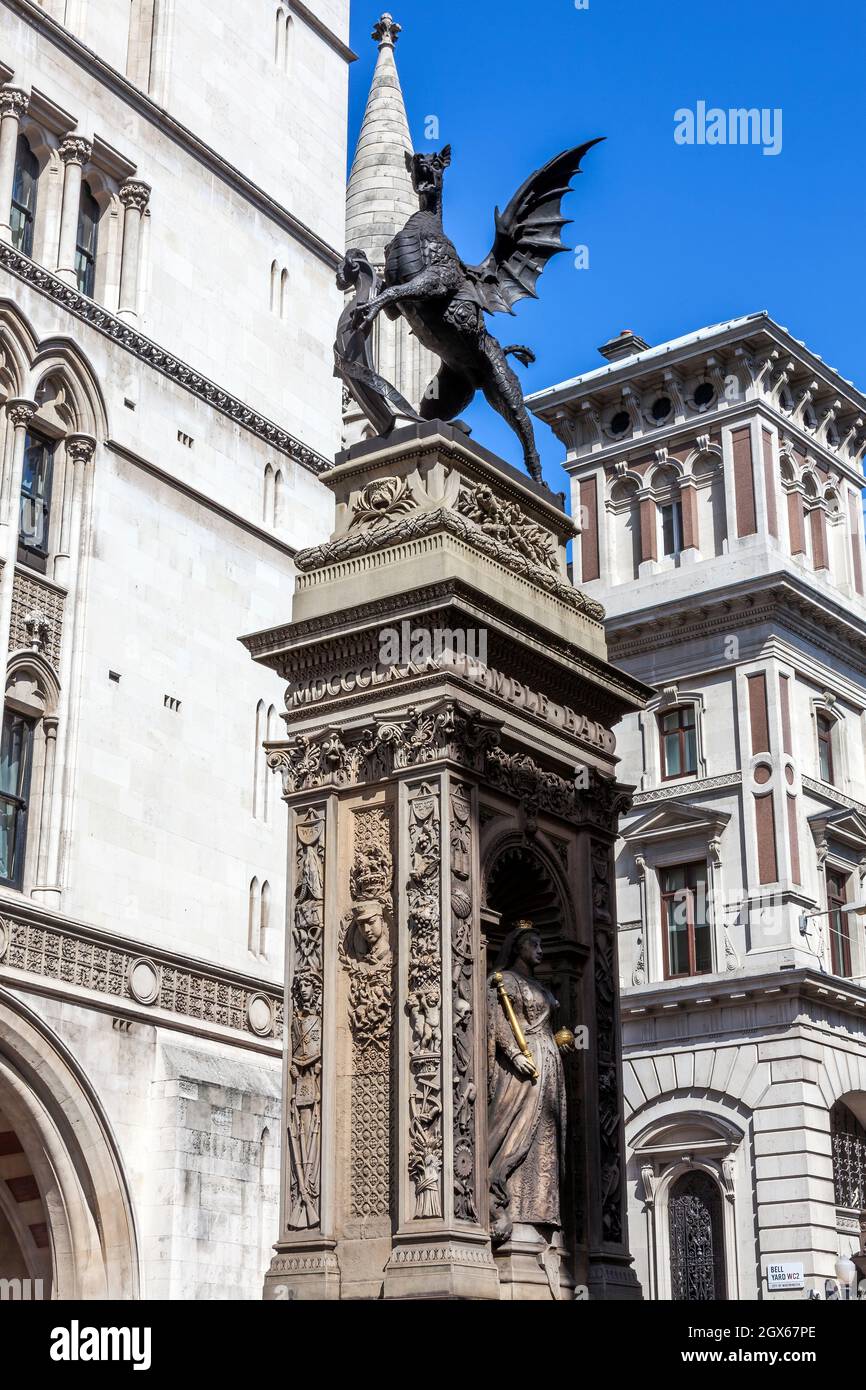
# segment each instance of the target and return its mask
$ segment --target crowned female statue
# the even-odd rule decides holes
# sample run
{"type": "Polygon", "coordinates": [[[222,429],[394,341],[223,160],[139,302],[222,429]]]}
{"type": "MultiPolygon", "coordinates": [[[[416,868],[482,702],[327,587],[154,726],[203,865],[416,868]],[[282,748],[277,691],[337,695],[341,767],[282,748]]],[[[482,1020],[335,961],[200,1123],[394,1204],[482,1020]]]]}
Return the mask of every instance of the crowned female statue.
{"type": "Polygon", "coordinates": [[[551,1017],[559,1002],[534,975],[542,956],[541,934],[530,921],[519,921],[506,937],[488,985],[488,1150],[491,1230],[494,1245],[509,1239],[514,1223],[561,1229],[560,1182],[564,1161],[566,1129],[566,1090],[561,1053],[574,1048],[574,1035],[565,1028],[554,1034],[551,1017]]]}

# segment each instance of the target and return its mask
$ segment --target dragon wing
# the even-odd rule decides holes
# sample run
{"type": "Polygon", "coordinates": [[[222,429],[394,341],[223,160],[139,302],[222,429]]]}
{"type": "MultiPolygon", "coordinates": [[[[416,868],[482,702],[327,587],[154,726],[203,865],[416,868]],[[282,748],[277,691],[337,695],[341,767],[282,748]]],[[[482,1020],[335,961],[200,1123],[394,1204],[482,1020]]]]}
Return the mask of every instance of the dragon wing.
{"type": "Polygon", "coordinates": [[[549,259],[567,249],[561,239],[561,229],[571,221],[561,215],[561,200],[571,189],[571,180],[579,171],[583,155],[603,137],[599,137],[560,154],[530,176],[514,195],[503,213],[495,210],[495,239],[491,250],[484,262],[477,266],[467,266],[466,271],[478,290],[483,309],[488,313],[503,312],[513,313],[513,304],[525,297],[537,298],[535,286],[549,259]]]}

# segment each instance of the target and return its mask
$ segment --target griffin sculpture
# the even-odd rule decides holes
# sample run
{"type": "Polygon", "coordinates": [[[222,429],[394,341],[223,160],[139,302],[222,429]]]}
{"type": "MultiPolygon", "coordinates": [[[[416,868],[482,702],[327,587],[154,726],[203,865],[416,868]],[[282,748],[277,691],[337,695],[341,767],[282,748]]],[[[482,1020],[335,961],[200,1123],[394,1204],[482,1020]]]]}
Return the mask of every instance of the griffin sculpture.
{"type": "Polygon", "coordinates": [[[541,482],[541,468],[532,425],[518,378],[506,359],[511,356],[525,366],[536,360],[529,347],[502,346],[486,327],[484,315],[512,311],[515,303],[526,297],[537,298],[536,284],[549,259],[565,250],[560,231],[570,221],[561,215],[561,204],[587,150],[599,140],[592,140],[557,156],[526,179],[502,213],[496,208],[494,243],[481,265],[466,265],[443,229],[443,180],[451,159],[450,145],[436,153],[405,156],[420,207],[386,249],[384,281],[359,249],[349,249],[336,279],[343,290],[356,286],[356,295],[341,317],[335,347],[336,372],[380,434],[387,434],[398,419],[439,419],[466,428],[458,418],[479,389],[520,438],[529,476],[541,482]],[[427,389],[418,412],[374,370],[369,334],[380,311],[395,320],[402,315],[417,338],[442,361],[440,369],[427,389]]]}

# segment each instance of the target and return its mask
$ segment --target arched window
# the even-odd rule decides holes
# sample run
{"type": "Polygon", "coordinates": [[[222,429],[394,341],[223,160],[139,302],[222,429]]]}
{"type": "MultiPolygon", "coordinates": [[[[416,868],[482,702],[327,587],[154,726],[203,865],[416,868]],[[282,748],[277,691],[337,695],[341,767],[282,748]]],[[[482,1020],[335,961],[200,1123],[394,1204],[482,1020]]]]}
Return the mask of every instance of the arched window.
{"type": "Polygon", "coordinates": [[[723,1220],[720,1188],[708,1174],[698,1169],[683,1173],[672,1185],[669,1197],[670,1253],[671,1265],[671,1296],[674,1301],[713,1301],[726,1299],[723,1220]]]}
{"type": "Polygon", "coordinates": [[[260,906],[261,898],[258,878],[254,876],[250,883],[249,892],[248,919],[248,950],[254,954],[257,952],[260,906]]]}
{"type": "Polygon", "coordinates": [[[270,277],[270,308],[271,312],[276,313],[278,304],[279,280],[279,269],[277,261],[273,260],[271,264],[270,277]]]}
{"type": "Polygon", "coordinates": [[[263,958],[267,957],[268,934],[270,923],[270,909],[271,891],[269,881],[263,881],[261,893],[259,930],[258,937],[258,954],[263,958]]]}
{"type": "Polygon", "coordinates": [[[97,241],[99,217],[99,206],[88,183],[84,181],[81,186],[75,260],[77,286],[80,292],[91,297],[94,291],[97,241]]]}
{"type": "MultiPolygon", "coordinates": [[[[270,817],[272,779],[267,765],[266,754],[263,749],[259,755],[262,761],[263,791],[263,814],[266,822],[270,817]]],[[[276,738],[277,730],[277,715],[275,706],[271,705],[268,709],[265,724],[265,736],[267,741],[271,742],[276,738]]]]}
{"type": "Polygon", "coordinates": [[[837,1207],[861,1212],[866,1209],[866,1129],[847,1104],[840,1100],[833,1106],[830,1116],[835,1200],[837,1207]]]}
{"type": "Polygon", "coordinates": [[[283,267],[280,277],[280,297],[279,308],[280,318],[284,320],[288,317],[289,297],[289,283],[288,270],[283,267]]]}
{"type": "Polygon", "coordinates": [[[32,256],[33,244],[33,234],[39,171],[39,164],[25,135],[18,136],[11,204],[11,227],[12,243],[15,249],[28,256],[32,256]]]}
{"type": "Polygon", "coordinates": [[[18,554],[18,561],[45,572],[49,550],[49,536],[54,465],[55,443],[29,430],[26,437],[20,498],[18,554]]]}
{"type": "Polygon", "coordinates": [[[281,470],[277,470],[274,479],[274,493],[273,526],[278,527],[283,524],[284,518],[285,488],[283,474],[281,470]]]}
{"type": "Polygon", "coordinates": [[[262,745],[265,735],[265,701],[259,700],[256,707],[253,758],[252,799],[252,813],[255,818],[259,818],[263,773],[262,763],[263,755],[262,745]]]}
{"type": "MultiPolygon", "coordinates": [[[[28,889],[36,882],[45,882],[46,860],[52,818],[56,813],[54,802],[58,688],[56,675],[45,655],[35,650],[17,650],[11,656],[6,684],[0,741],[0,882],[18,889],[28,889]]],[[[15,646],[20,648],[31,634],[15,634],[15,646]]]]}
{"type": "Polygon", "coordinates": [[[8,707],[4,710],[0,743],[0,882],[19,889],[23,882],[32,764],[33,738],[36,721],[8,707]]]}
{"type": "Polygon", "coordinates": [[[274,508],[274,493],[275,487],[273,466],[269,463],[265,466],[263,482],[263,525],[269,525],[273,524],[274,508]]]}
{"type": "Polygon", "coordinates": [[[683,528],[683,514],[678,475],[672,468],[659,468],[652,477],[652,486],[656,501],[660,533],[660,556],[677,558],[684,547],[683,528]]]}
{"type": "Polygon", "coordinates": [[[607,509],[608,515],[609,556],[615,583],[625,583],[637,578],[641,559],[640,508],[638,497],[638,484],[634,479],[617,479],[611,488],[607,509]]]}

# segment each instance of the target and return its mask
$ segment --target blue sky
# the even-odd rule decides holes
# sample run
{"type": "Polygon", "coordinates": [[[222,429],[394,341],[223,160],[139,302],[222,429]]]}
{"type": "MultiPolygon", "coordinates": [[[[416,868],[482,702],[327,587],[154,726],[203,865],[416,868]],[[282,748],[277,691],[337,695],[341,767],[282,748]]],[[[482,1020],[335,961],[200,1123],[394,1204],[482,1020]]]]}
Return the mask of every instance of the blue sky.
{"type": "MultiPolygon", "coordinates": [[[[396,54],[416,149],[453,144],[453,164],[446,177],[445,226],[465,260],[480,261],[490,248],[494,205],[504,205],[529,172],[561,150],[599,134],[608,140],[588,155],[575,193],[566,202],[566,243],[589,247],[589,270],[577,270],[572,255],[556,257],[540,279],[540,302],[522,301],[513,319],[497,315],[488,325],[504,342],[525,342],[537,352],[537,365],[519,372],[527,392],[600,365],[597,347],[621,328],[632,328],[653,344],[730,317],[764,308],[847,377],[866,389],[866,312],[863,70],[866,59],[866,4],[861,0],[790,1],[768,4],[745,0],[677,5],[642,0],[592,0],[580,11],[573,0],[393,0],[390,9],[403,28],[396,54]],[[701,102],[710,107],[756,107],[782,111],[782,151],[769,157],[757,146],[677,145],[674,112],[701,102]],[[425,119],[439,119],[441,139],[425,141],[425,119]]],[[[351,69],[350,149],[354,148],[377,51],[369,32],[384,8],[382,0],[353,0],[352,44],[360,59],[351,69]]],[[[477,439],[517,464],[521,453],[509,431],[479,397],[467,415],[477,439]]],[[[557,489],[565,486],[561,445],[540,421],[536,427],[547,479],[557,489]]]]}

